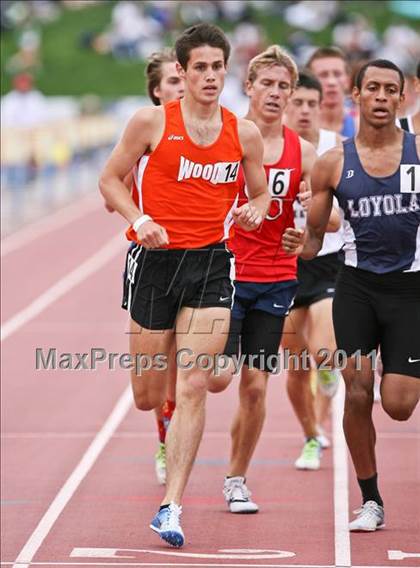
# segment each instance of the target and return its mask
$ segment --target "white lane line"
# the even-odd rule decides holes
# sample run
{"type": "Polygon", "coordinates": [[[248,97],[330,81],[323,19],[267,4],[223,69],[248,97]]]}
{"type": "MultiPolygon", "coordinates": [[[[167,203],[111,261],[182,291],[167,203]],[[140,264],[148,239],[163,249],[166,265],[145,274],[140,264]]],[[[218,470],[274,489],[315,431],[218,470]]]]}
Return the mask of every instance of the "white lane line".
{"type": "MultiPolygon", "coordinates": [[[[111,438],[116,430],[123,420],[132,406],[132,402],[131,387],[129,385],[124,391],[104,424],[86,451],[82,458],[52,502],[32,534],[18,555],[13,565],[14,568],[27,568],[33,564],[32,560],[58,518],[83,480],[89,472],[104,448],[111,438]]],[[[57,565],[60,564],[56,562],[51,565],[57,565]]]]}
{"type": "MultiPolygon", "coordinates": [[[[311,565],[307,564],[303,565],[297,564],[251,564],[237,563],[233,564],[227,563],[220,564],[216,563],[170,563],[166,562],[164,563],[136,562],[132,563],[122,562],[114,563],[116,562],[57,562],[31,562],[31,566],[51,566],[55,567],[60,566],[98,566],[102,568],[109,566],[114,566],[149,567],[153,566],[165,568],[171,566],[178,567],[182,566],[191,567],[205,567],[220,568],[224,567],[237,568],[243,567],[250,568],[341,568],[334,565],[311,565]]],[[[389,568],[393,565],[371,565],[360,565],[354,566],[351,568],[389,568]]],[[[16,566],[16,568],[22,568],[22,565],[16,565],[15,563],[5,561],[0,563],[1,566],[16,566]]],[[[418,568],[418,565],[414,566],[404,565],[404,568],[418,568]]]]}
{"type": "Polygon", "coordinates": [[[10,336],[56,301],[73,288],[101,268],[118,253],[128,246],[119,232],[118,234],[110,240],[98,251],[86,260],[75,269],[61,279],[39,296],[25,308],[13,316],[2,325],[1,334],[1,341],[10,336]]]}
{"type": "Polygon", "coordinates": [[[79,200],[44,217],[38,221],[32,223],[2,239],[0,244],[1,248],[1,258],[42,236],[57,229],[61,229],[63,226],[84,216],[93,210],[101,208],[101,199],[96,193],[94,198],[91,194],[86,198],[79,200]]]}
{"type": "MultiPolygon", "coordinates": [[[[168,562],[162,563],[140,562],[99,562],[31,562],[31,566],[99,566],[103,568],[107,566],[160,566],[165,567],[172,566],[177,567],[181,566],[198,567],[225,567],[238,568],[242,567],[251,568],[337,568],[332,565],[317,565],[281,564],[264,564],[234,563],[225,563],[221,564],[217,563],[172,563],[168,562]]],[[[1,562],[1,565],[12,565],[16,568],[23,568],[27,566],[10,562],[1,562]]],[[[389,566],[385,567],[375,566],[360,566],[352,568],[390,568],[389,566]]],[[[416,568],[414,567],[408,567],[404,566],[404,568],[416,568]]]]}
{"type": "Polygon", "coordinates": [[[338,567],[351,567],[351,559],[350,536],[348,529],[348,505],[349,501],[348,482],[348,466],[347,447],[342,426],[345,392],[344,380],[340,378],[339,388],[333,400],[332,408],[333,412],[333,454],[334,476],[334,515],[335,537],[335,565],[338,567]]]}

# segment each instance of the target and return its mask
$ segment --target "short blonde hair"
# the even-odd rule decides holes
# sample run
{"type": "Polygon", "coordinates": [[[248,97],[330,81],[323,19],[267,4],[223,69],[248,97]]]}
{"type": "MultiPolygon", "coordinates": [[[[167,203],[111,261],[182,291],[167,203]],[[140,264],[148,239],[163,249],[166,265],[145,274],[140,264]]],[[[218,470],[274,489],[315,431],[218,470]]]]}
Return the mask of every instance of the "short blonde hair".
{"type": "Polygon", "coordinates": [[[247,80],[251,83],[255,82],[259,69],[266,67],[280,66],[284,67],[289,71],[291,78],[292,89],[294,89],[296,85],[298,77],[298,69],[296,64],[292,58],[278,45],[270,45],[267,49],[256,56],[249,62],[247,76],[247,80]]]}

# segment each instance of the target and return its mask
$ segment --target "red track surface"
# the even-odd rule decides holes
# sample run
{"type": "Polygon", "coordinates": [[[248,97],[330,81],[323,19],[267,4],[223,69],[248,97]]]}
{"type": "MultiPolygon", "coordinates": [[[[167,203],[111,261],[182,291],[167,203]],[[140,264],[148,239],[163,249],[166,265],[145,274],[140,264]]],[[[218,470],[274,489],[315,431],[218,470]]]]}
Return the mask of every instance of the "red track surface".
{"type": "MultiPolygon", "coordinates": [[[[141,413],[131,408],[46,535],[34,550],[31,565],[47,566],[74,565],[108,566],[113,565],[217,565],[336,566],[335,544],[340,538],[333,511],[359,507],[359,491],[350,465],[350,503],[334,501],[334,473],[332,450],[325,451],[320,472],[296,472],[292,465],[301,448],[302,438],[285,395],[284,378],[273,377],[270,384],[267,421],[247,481],[261,510],[258,515],[246,516],[228,514],[220,491],[229,453],[229,426],[237,401],[237,384],[233,384],[224,394],[209,396],[206,432],[185,497],[183,523],[187,539],[185,548],[179,551],[165,547],[148,526],[163,493],[154,478],[153,459],[157,441],[153,413],[141,413]],[[295,553],[288,557],[249,559],[211,557],[223,549],[257,549],[295,553]],[[116,549],[109,557],[86,557],[87,551],[70,556],[75,548],[116,549]],[[181,556],[192,552],[201,556],[181,556]]],[[[56,347],[59,352],[88,352],[92,346],[120,353],[127,351],[126,314],[119,309],[124,249],[123,236],[121,252],[94,273],[3,340],[2,443],[2,565],[13,565],[39,522],[108,417],[128,383],[128,374],[120,370],[111,373],[103,366],[96,371],[35,371],[35,347],[56,347]]],[[[419,444],[420,436],[419,410],[407,424],[392,422],[379,407],[375,409],[377,427],[380,482],[385,501],[387,528],[374,534],[351,535],[351,566],[420,566],[419,444]],[[390,549],[418,555],[400,560],[388,560],[390,549]]],[[[3,258],[3,324],[97,251],[121,229],[121,221],[99,209],[29,242],[3,258]]]]}

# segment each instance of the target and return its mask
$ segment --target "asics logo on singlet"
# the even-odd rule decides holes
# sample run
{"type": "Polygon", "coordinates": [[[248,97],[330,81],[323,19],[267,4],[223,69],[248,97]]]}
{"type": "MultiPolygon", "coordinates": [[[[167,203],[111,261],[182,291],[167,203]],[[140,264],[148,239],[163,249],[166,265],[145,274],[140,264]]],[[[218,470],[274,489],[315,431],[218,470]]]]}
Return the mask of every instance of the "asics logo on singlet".
{"type": "Polygon", "coordinates": [[[177,180],[180,181],[192,178],[195,179],[202,179],[206,181],[210,181],[212,184],[227,183],[235,182],[237,178],[239,169],[239,162],[219,162],[211,164],[203,164],[194,162],[180,155],[180,162],[178,176],[177,180]]]}
{"type": "Polygon", "coordinates": [[[417,195],[412,194],[407,202],[403,205],[403,194],[390,194],[385,196],[379,195],[359,198],[355,200],[351,199],[347,200],[348,210],[351,218],[379,217],[383,215],[388,215],[405,214],[420,211],[420,204],[417,195]]]}
{"type": "Polygon", "coordinates": [[[354,170],[350,169],[346,171],[346,178],[344,179],[349,179],[353,177],[354,175],[354,170]]]}
{"type": "Polygon", "coordinates": [[[167,139],[171,141],[183,141],[184,139],[185,138],[181,135],[178,135],[170,134],[167,139]]]}

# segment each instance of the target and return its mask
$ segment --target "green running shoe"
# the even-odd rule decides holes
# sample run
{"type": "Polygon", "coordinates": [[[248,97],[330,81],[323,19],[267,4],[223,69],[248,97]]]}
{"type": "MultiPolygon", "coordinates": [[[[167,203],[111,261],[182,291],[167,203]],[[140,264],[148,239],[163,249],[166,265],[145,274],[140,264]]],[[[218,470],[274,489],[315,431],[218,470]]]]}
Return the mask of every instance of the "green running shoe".
{"type": "Polygon", "coordinates": [[[321,444],[316,438],[308,439],[304,445],[302,452],[300,456],[295,462],[295,467],[300,470],[317,470],[320,468],[321,448],[321,444]]]}
{"type": "Polygon", "coordinates": [[[335,394],[337,390],[339,383],[339,379],[340,375],[338,371],[334,370],[331,371],[327,370],[318,370],[318,384],[321,392],[326,396],[332,398],[335,394]]]}

